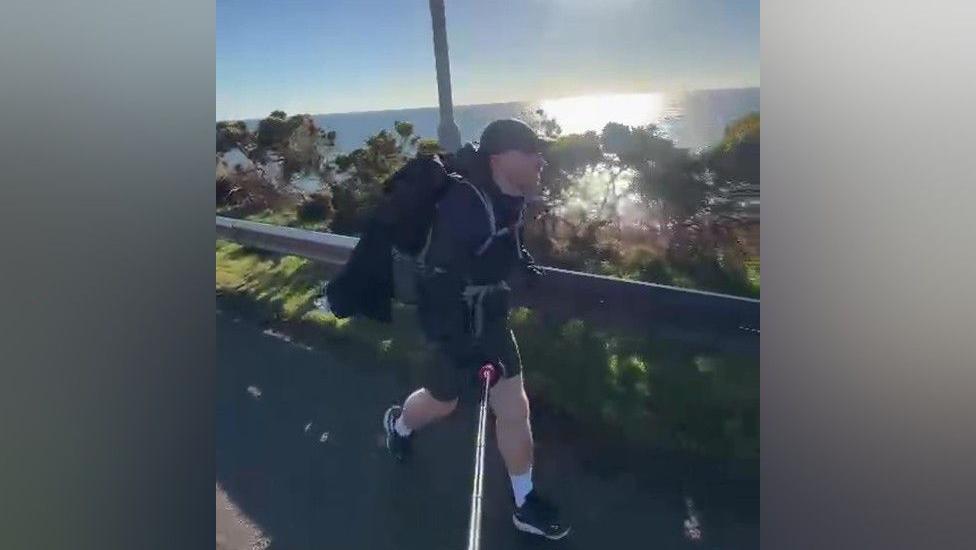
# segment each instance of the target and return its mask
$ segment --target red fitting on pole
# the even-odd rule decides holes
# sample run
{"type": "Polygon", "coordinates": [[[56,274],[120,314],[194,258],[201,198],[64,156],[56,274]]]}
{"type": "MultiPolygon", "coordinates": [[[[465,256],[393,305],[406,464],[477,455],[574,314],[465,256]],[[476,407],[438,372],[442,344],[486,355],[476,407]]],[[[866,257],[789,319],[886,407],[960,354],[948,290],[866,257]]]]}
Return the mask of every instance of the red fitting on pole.
{"type": "Polygon", "coordinates": [[[478,375],[480,380],[485,383],[488,383],[489,387],[494,386],[499,379],[498,370],[495,366],[490,363],[485,363],[479,370],[478,375]]]}

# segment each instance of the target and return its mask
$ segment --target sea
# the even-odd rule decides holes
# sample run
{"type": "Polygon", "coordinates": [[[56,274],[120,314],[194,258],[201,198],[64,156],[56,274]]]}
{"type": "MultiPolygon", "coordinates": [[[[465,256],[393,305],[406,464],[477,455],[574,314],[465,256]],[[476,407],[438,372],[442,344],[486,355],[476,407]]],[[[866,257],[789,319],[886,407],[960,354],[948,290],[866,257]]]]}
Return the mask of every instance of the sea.
{"type": "MultiPolygon", "coordinates": [[[[455,106],[454,113],[463,142],[476,141],[482,129],[491,121],[500,118],[520,118],[527,121],[538,118],[536,111],[541,109],[561,126],[563,134],[599,131],[610,121],[633,126],[656,125],[662,134],[675,142],[677,146],[696,151],[721,141],[726,125],[747,114],[760,111],[760,88],[747,88],[624,94],[606,94],[556,98],[543,100],[455,106]]],[[[384,129],[391,130],[397,120],[413,123],[415,134],[425,138],[436,138],[440,111],[435,107],[407,109],[346,113],[318,114],[312,116],[319,126],[337,133],[337,152],[346,153],[363,145],[366,139],[384,129]]],[[[250,130],[256,130],[259,119],[245,120],[250,130]]]]}

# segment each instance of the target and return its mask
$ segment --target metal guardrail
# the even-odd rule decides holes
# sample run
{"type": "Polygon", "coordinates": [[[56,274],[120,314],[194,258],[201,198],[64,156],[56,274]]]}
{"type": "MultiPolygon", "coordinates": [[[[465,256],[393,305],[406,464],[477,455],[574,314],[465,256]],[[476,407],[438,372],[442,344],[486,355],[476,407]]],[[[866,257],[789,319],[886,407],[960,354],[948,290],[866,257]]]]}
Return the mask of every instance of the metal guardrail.
{"type": "MultiPolygon", "coordinates": [[[[603,276],[545,267],[546,275],[543,281],[533,289],[516,288],[514,299],[515,304],[534,308],[548,318],[561,319],[580,318],[602,326],[609,326],[702,347],[752,354],[758,353],[760,309],[760,300],[603,276]]],[[[294,255],[333,265],[345,264],[359,238],[273,225],[217,216],[216,221],[217,237],[261,249],[289,255],[294,255]]]]}
{"type": "Polygon", "coordinates": [[[342,265],[347,261],[359,239],[354,237],[325,233],[218,216],[216,216],[216,229],[218,237],[265,250],[302,257],[329,264],[342,265]]]}

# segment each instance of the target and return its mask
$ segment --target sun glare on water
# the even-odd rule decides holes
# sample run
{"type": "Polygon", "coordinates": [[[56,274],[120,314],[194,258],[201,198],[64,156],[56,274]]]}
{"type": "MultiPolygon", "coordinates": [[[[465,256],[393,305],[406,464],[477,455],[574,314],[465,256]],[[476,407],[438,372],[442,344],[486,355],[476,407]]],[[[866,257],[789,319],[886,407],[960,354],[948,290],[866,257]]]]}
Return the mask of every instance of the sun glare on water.
{"type": "Polygon", "coordinates": [[[564,133],[583,133],[591,130],[600,131],[608,121],[616,122],[630,126],[641,126],[659,122],[665,113],[664,95],[660,93],[648,94],[613,94],[570,97],[540,101],[540,108],[544,110],[547,116],[553,118],[558,122],[564,133]]]}

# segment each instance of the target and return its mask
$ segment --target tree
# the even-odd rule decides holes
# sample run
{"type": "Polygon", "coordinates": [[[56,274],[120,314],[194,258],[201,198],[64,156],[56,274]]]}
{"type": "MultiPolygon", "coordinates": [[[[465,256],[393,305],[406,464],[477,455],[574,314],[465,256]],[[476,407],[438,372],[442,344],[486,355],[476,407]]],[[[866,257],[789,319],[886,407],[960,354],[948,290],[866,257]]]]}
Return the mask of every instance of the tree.
{"type": "Polygon", "coordinates": [[[328,169],[325,165],[328,157],[334,145],[334,131],[331,135],[333,139],[329,139],[329,133],[325,133],[319,129],[312,118],[307,115],[297,115],[288,119],[294,126],[280,150],[282,156],[285,162],[285,176],[289,178],[291,174],[300,173],[322,174],[328,169]]]}
{"type": "MultiPolygon", "coordinates": [[[[566,204],[567,196],[575,181],[586,167],[597,163],[603,158],[595,133],[577,134],[562,136],[562,130],[556,120],[548,116],[543,109],[537,109],[534,117],[527,121],[537,132],[555,141],[546,153],[547,164],[541,176],[540,201],[534,203],[530,218],[536,223],[529,223],[526,228],[526,238],[541,260],[548,263],[558,263],[556,256],[565,252],[565,247],[559,248],[554,240],[560,225],[566,225],[576,234],[581,228],[571,222],[560,212],[566,204]]],[[[578,267],[573,264],[566,267],[578,267]]]]}
{"type": "Polygon", "coordinates": [[[733,122],[725,128],[723,140],[704,155],[708,166],[713,170],[720,181],[743,182],[760,185],[760,113],[753,112],[733,122]]]}
{"type": "Polygon", "coordinates": [[[340,155],[335,158],[335,164],[338,177],[332,188],[333,204],[335,215],[331,227],[333,231],[346,234],[357,234],[365,229],[365,223],[371,211],[383,194],[383,183],[408,160],[406,145],[413,141],[413,125],[405,122],[397,122],[393,133],[383,130],[367,139],[364,147],[359,148],[346,155],[340,155]]]}
{"type": "Polygon", "coordinates": [[[562,133],[562,128],[555,119],[548,116],[542,108],[535,110],[535,113],[538,117],[535,122],[536,129],[545,136],[551,139],[558,138],[562,133]]]}
{"type": "Polygon", "coordinates": [[[216,123],[216,151],[219,153],[224,153],[235,147],[244,150],[254,142],[254,135],[249,132],[244,121],[221,121],[216,123]]]}
{"type": "Polygon", "coordinates": [[[312,117],[307,114],[298,114],[287,117],[283,111],[277,110],[259,122],[256,139],[257,149],[252,152],[252,160],[260,162],[278,161],[282,163],[282,175],[287,182],[295,174],[316,174],[325,178],[331,177],[330,159],[335,146],[336,133],[319,128],[312,117]],[[269,152],[275,155],[269,158],[269,152]]]}
{"type": "Polygon", "coordinates": [[[297,216],[300,221],[307,222],[325,222],[331,219],[334,214],[333,201],[333,197],[329,192],[313,193],[299,205],[297,211],[297,216]]]}
{"type": "Polygon", "coordinates": [[[394,129],[399,139],[399,146],[401,154],[408,156],[412,155],[415,151],[419,151],[418,146],[421,139],[420,136],[414,135],[414,126],[411,122],[396,121],[394,124],[394,129]]]}
{"type": "Polygon", "coordinates": [[[218,206],[233,206],[238,215],[256,212],[267,209],[282,211],[290,209],[294,207],[295,198],[284,193],[256,171],[249,171],[239,174],[235,174],[233,178],[218,178],[216,185],[218,206]]]}
{"type": "Polygon", "coordinates": [[[699,160],[691,156],[686,149],[677,148],[671,140],[661,136],[657,126],[631,127],[615,123],[608,123],[601,134],[604,151],[614,156],[619,163],[637,172],[634,189],[643,199],[647,205],[658,204],[665,216],[665,223],[672,224],[686,219],[705,205],[707,192],[707,185],[703,166],[699,160]]]}
{"type": "Polygon", "coordinates": [[[427,155],[442,153],[444,152],[437,139],[427,138],[428,139],[419,138],[416,145],[418,154],[427,155]]]}
{"type": "Polygon", "coordinates": [[[259,122],[257,133],[257,142],[260,147],[265,148],[280,148],[286,141],[294,129],[300,122],[300,118],[294,116],[287,120],[284,111],[277,110],[273,112],[267,117],[259,122]]]}
{"type": "MultiPolygon", "coordinates": [[[[535,124],[537,131],[557,138],[547,153],[549,164],[543,174],[542,196],[547,214],[543,223],[527,229],[527,237],[535,248],[548,252],[542,260],[568,268],[612,273],[620,270],[625,260],[620,243],[622,227],[618,213],[620,200],[628,195],[639,199],[644,209],[655,211],[660,218],[660,229],[679,250],[688,250],[687,224],[707,206],[710,190],[705,163],[700,158],[677,146],[654,125],[632,127],[617,123],[609,123],[599,132],[563,135],[557,123],[540,110],[535,124]]],[[[662,281],[661,264],[652,269],[634,265],[630,271],[662,281]]],[[[697,254],[680,256],[692,262],[705,257],[697,254]]],[[[712,249],[703,261],[708,263],[715,258],[712,249]]],[[[705,245],[705,241],[696,241],[695,245],[705,245]]]]}

